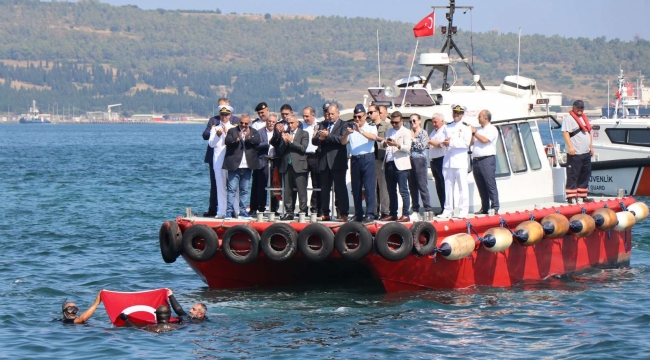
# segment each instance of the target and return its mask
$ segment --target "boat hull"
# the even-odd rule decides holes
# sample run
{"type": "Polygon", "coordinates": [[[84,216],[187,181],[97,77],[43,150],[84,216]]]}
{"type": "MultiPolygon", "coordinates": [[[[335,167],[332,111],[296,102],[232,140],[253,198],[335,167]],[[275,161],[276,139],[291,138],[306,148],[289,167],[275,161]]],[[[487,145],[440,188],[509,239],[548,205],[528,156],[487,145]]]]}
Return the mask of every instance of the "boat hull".
{"type": "MultiPolygon", "coordinates": [[[[448,260],[440,255],[418,256],[411,254],[401,261],[390,261],[373,252],[356,262],[346,261],[335,251],[329,259],[318,263],[310,262],[299,253],[288,261],[274,262],[261,253],[254,263],[243,265],[232,263],[220,251],[208,261],[196,262],[182,254],[184,259],[211,289],[226,289],[260,287],[273,287],[300,284],[313,284],[324,279],[346,278],[364,271],[381,284],[387,292],[409,291],[427,289],[455,289],[476,286],[507,287],[519,282],[529,280],[540,280],[553,276],[563,275],[601,266],[624,266],[629,264],[631,252],[632,230],[604,232],[597,230],[587,237],[577,238],[570,233],[560,238],[544,239],[532,246],[523,246],[516,242],[505,251],[492,253],[477,241],[475,251],[467,257],[457,260],[448,260]]],[[[467,233],[467,222],[481,235],[490,228],[498,227],[501,219],[505,219],[513,231],[516,225],[533,217],[538,221],[547,215],[559,212],[568,218],[582,212],[582,205],[566,205],[500,215],[432,222],[438,234],[438,245],[447,237],[459,233],[467,233]]],[[[177,222],[182,232],[194,224],[205,224],[213,228],[220,238],[230,224],[212,219],[195,218],[191,220],[178,218],[177,222]]],[[[626,206],[635,202],[633,198],[628,197],[585,204],[584,209],[589,213],[606,205],[614,211],[621,211],[621,202],[626,206]]],[[[271,223],[249,222],[250,226],[260,232],[271,223]]],[[[379,223],[368,227],[373,236],[383,224],[379,223]]],[[[299,231],[309,224],[292,223],[293,227],[299,231]]]]}
{"type": "Polygon", "coordinates": [[[625,195],[640,196],[650,196],[650,159],[646,158],[640,158],[636,159],[627,159],[592,162],[592,170],[589,185],[589,193],[593,195],[613,196],[617,196],[618,189],[624,189],[625,195]]]}

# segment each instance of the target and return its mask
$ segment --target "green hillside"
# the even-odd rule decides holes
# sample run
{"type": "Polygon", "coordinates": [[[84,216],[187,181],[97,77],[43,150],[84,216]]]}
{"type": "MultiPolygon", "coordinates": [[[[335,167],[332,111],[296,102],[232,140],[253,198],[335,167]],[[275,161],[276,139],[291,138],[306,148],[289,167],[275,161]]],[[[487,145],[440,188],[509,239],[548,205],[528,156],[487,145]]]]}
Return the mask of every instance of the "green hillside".
{"type": "MultiPolygon", "coordinates": [[[[361,100],[367,86],[377,84],[377,53],[376,32],[379,28],[382,81],[387,84],[398,78],[406,77],[415,43],[411,29],[414,24],[365,18],[309,17],[220,14],[216,12],[146,11],[133,6],[111,6],[92,0],[74,3],[27,0],[0,0],[0,104],[0,111],[24,112],[33,98],[42,109],[72,107],[78,111],[104,110],[108,104],[121,103],[125,113],[142,112],[190,113],[210,115],[217,98],[227,95],[238,111],[250,111],[259,101],[266,101],[276,109],[285,101],[299,108],[308,105],[318,105],[329,98],[348,106],[361,100]]],[[[583,97],[591,107],[605,104],[607,79],[614,80],[621,65],[631,77],[639,72],[650,73],[650,42],[640,39],[629,43],[617,40],[533,36],[522,36],[521,75],[536,78],[542,90],[563,92],[568,98],[583,97]]],[[[504,76],[516,73],[517,35],[489,32],[473,34],[473,61],[485,84],[497,84],[504,76]]],[[[421,51],[439,51],[444,38],[438,36],[421,40],[421,51]]],[[[470,32],[460,31],[455,40],[466,56],[471,56],[470,32]]],[[[467,71],[459,70],[459,83],[471,83],[467,71]]],[[[432,81],[438,86],[439,78],[432,81]]]]}

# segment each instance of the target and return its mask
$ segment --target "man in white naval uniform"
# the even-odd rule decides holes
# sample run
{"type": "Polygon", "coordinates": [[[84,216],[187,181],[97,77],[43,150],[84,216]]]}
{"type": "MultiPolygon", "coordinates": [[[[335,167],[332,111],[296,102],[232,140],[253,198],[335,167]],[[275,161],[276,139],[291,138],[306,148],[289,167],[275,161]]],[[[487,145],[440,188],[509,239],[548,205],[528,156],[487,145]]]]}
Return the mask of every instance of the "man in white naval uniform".
{"type": "MultiPolygon", "coordinates": [[[[222,168],[225,156],[225,140],[228,130],[236,126],[230,122],[232,107],[225,105],[219,108],[220,118],[220,124],[212,126],[210,131],[209,146],[214,149],[213,160],[213,166],[215,174],[218,208],[216,218],[225,217],[227,205],[227,191],[228,171],[222,168]]],[[[238,205],[235,201],[235,214],[239,213],[238,205]]]]}
{"type": "Polygon", "coordinates": [[[442,144],[448,149],[443,158],[443,174],[445,181],[445,203],[444,210],[440,217],[450,217],[453,215],[454,205],[458,205],[459,209],[458,217],[462,218],[468,216],[469,212],[469,193],[467,180],[468,162],[468,156],[467,154],[472,137],[472,128],[461,121],[466,109],[463,105],[452,105],[453,117],[453,122],[446,125],[445,135],[445,139],[442,144]],[[454,199],[454,185],[458,183],[459,193],[459,199],[454,199]]]}

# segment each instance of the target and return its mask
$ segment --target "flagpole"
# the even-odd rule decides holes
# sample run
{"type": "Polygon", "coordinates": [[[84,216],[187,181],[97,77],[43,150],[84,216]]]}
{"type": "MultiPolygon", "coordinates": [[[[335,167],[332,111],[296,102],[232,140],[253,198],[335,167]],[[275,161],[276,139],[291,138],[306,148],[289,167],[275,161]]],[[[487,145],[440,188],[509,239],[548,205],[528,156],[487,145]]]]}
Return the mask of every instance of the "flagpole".
{"type": "Polygon", "coordinates": [[[517,68],[517,90],[516,95],[517,93],[517,98],[518,100],[519,88],[519,77],[520,61],[521,35],[521,26],[519,29],[518,49],[517,68]]]}
{"type": "Polygon", "coordinates": [[[378,66],[378,87],[381,87],[381,79],[380,60],[380,52],[379,41],[378,28],[376,33],[377,41],[377,48],[378,66]]]}
{"type": "Polygon", "coordinates": [[[412,72],[417,51],[419,42],[419,39],[417,39],[411,67],[409,73],[409,75],[406,82],[406,86],[404,92],[404,96],[402,101],[401,106],[404,107],[406,94],[407,94],[408,85],[410,81],[410,79],[412,72]]]}
{"type": "Polygon", "coordinates": [[[610,112],[611,114],[610,105],[610,82],[608,78],[607,85],[607,118],[609,118],[611,117],[610,112]]]}

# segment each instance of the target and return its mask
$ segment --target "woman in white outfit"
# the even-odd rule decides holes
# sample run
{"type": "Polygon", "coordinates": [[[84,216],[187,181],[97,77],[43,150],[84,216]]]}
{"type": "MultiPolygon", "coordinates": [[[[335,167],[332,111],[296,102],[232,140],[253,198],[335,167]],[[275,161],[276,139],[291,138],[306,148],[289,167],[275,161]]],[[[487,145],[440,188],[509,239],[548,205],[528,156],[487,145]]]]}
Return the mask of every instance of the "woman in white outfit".
{"type": "MultiPolygon", "coordinates": [[[[215,174],[218,207],[217,212],[217,218],[225,216],[227,204],[227,189],[228,171],[222,168],[225,155],[225,137],[229,129],[235,127],[230,121],[232,111],[232,107],[225,105],[220,107],[220,124],[212,127],[210,133],[209,142],[209,146],[214,149],[213,158],[213,167],[215,174]]],[[[234,204],[234,208],[236,215],[239,211],[238,204],[234,204]]]]}

